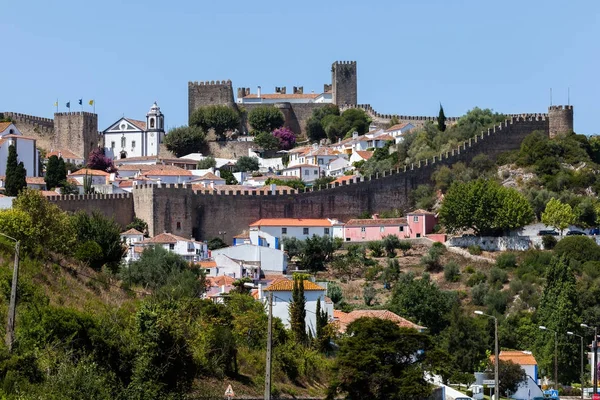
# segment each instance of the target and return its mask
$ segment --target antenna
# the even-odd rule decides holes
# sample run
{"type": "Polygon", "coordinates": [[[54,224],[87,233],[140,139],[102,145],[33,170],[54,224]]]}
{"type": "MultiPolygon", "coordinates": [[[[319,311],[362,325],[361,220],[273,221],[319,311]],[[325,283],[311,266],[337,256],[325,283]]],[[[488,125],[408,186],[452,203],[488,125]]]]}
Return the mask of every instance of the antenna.
{"type": "Polygon", "coordinates": [[[552,88],[550,88],[550,103],[551,107],[553,105],[552,102],[552,88]]]}
{"type": "Polygon", "coordinates": [[[568,100],[567,105],[570,105],[570,87],[568,87],[568,100]]]}

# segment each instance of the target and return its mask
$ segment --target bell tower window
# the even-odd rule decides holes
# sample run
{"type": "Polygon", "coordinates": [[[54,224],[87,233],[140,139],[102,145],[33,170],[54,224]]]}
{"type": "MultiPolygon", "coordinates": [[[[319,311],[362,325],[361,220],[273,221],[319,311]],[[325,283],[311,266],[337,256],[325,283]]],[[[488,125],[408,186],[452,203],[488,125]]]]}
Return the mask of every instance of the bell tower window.
{"type": "Polygon", "coordinates": [[[155,126],[155,122],[154,118],[150,118],[150,128],[154,128],[155,126]]]}
{"type": "Polygon", "coordinates": [[[124,135],[121,139],[121,147],[124,148],[126,147],[126,139],[124,135]]]}

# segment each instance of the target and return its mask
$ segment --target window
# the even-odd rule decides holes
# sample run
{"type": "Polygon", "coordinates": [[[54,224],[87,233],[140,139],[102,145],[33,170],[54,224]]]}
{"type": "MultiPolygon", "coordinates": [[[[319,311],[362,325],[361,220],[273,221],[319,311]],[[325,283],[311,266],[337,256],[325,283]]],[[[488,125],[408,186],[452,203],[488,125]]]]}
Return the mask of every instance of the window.
{"type": "Polygon", "coordinates": [[[134,141],[132,141],[131,145],[132,149],[136,147],[136,142],[134,141]]]}
{"type": "Polygon", "coordinates": [[[404,226],[399,226],[399,231],[402,232],[404,231],[404,226]]]}
{"type": "Polygon", "coordinates": [[[303,233],[304,235],[308,235],[309,233],[309,228],[303,228],[303,233]]]}
{"type": "Polygon", "coordinates": [[[318,164],[320,165],[324,164],[324,162],[323,158],[319,158],[318,160],[318,164]]]}
{"type": "Polygon", "coordinates": [[[121,139],[121,147],[124,148],[126,147],[126,138],[123,136],[121,139]]]}
{"type": "Polygon", "coordinates": [[[366,227],[361,227],[361,233],[365,233],[366,231],[366,227]]]}
{"type": "Polygon", "coordinates": [[[176,224],[176,229],[179,230],[181,229],[181,223],[178,221],[176,224]]]}
{"type": "Polygon", "coordinates": [[[380,232],[382,232],[383,233],[385,229],[384,226],[381,226],[380,228],[380,232]]]}
{"type": "Polygon", "coordinates": [[[155,127],[155,123],[154,118],[150,118],[150,128],[154,128],[155,127]]]}
{"type": "Polygon", "coordinates": [[[169,244],[169,250],[174,250],[175,248],[175,244],[169,244]]]}
{"type": "Polygon", "coordinates": [[[414,216],[413,218],[413,222],[418,222],[419,220],[418,216],[414,216]]]}
{"type": "Polygon", "coordinates": [[[318,175],[318,170],[314,170],[314,175],[318,175]]]}
{"type": "Polygon", "coordinates": [[[349,242],[351,239],[352,238],[347,237],[346,240],[347,241],[349,242]]]}
{"type": "Polygon", "coordinates": [[[281,233],[284,235],[287,234],[287,227],[282,227],[281,229],[281,233]]]}
{"type": "Polygon", "coordinates": [[[113,140],[111,143],[111,149],[114,149],[115,147],[115,143],[113,140]]]}
{"type": "Polygon", "coordinates": [[[304,175],[310,175],[310,171],[309,170],[305,170],[304,173],[304,175]]]}
{"type": "Polygon", "coordinates": [[[330,233],[330,228],[324,228],[324,233],[325,235],[329,235],[330,233]]]}

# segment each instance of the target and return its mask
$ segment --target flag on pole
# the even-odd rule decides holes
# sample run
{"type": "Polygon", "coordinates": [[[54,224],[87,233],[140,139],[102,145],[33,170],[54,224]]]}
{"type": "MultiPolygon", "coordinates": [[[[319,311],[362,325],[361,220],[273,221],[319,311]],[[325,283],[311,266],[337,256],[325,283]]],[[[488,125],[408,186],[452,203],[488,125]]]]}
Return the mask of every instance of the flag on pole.
{"type": "Polygon", "coordinates": [[[54,104],[54,107],[58,107],[58,102],[57,100],[54,104]]]}
{"type": "Polygon", "coordinates": [[[94,100],[89,100],[89,104],[90,106],[94,105],[94,100]]]}
{"type": "Polygon", "coordinates": [[[79,99],[78,101],[79,105],[82,105],[83,104],[82,99],[79,99]]]}
{"type": "Polygon", "coordinates": [[[66,107],[70,110],[70,101],[66,103],[66,107]]]}

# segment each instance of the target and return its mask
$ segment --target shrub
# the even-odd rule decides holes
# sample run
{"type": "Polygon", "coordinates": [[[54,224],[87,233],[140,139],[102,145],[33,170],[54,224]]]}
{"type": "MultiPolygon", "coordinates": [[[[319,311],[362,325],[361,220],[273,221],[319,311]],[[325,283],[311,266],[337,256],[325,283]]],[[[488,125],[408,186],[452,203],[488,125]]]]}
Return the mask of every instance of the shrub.
{"type": "Polygon", "coordinates": [[[508,277],[507,272],[497,267],[495,267],[490,270],[489,277],[489,282],[493,285],[498,283],[503,284],[507,282],[508,281],[508,277]]]}
{"type": "Polygon", "coordinates": [[[479,271],[471,275],[467,281],[467,286],[472,287],[481,283],[483,283],[487,281],[487,276],[483,273],[479,271]]]}
{"type": "Polygon", "coordinates": [[[383,242],[381,241],[372,241],[368,242],[367,247],[371,252],[371,256],[374,257],[382,257],[383,255],[384,249],[383,242]]]}
{"type": "Polygon", "coordinates": [[[465,267],[464,272],[466,273],[473,274],[475,271],[474,267],[470,265],[469,265],[465,267]]]}
{"type": "Polygon", "coordinates": [[[331,282],[329,282],[327,290],[327,295],[335,305],[341,302],[343,298],[343,293],[341,287],[335,283],[331,282]]]}
{"type": "Polygon", "coordinates": [[[447,282],[456,282],[460,280],[460,269],[458,264],[454,261],[450,261],[444,268],[444,277],[447,282]]]}
{"type": "Polygon", "coordinates": [[[399,248],[402,252],[404,257],[405,256],[406,256],[408,251],[412,248],[412,246],[411,242],[404,240],[405,241],[400,241],[399,246],[399,248]]]}
{"type": "Polygon", "coordinates": [[[514,253],[502,253],[504,254],[500,254],[496,260],[496,266],[503,269],[512,268],[516,267],[517,263],[516,256],[514,253]]]}
{"type": "Polygon", "coordinates": [[[436,272],[441,269],[440,258],[441,254],[444,251],[437,246],[432,246],[429,250],[427,254],[421,258],[421,262],[425,267],[427,272],[436,272]]]}
{"type": "Polygon", "coordinates": [[[372,284],[369,283],[364,286],[363,291],[363,298],[366,306],[371,306],[371,304],[375,298],[376,296],[376,291],[372,284]]]}
{"type": "Polygon", "coordinates": [[[379,274],[383,271],[383,267],[381,265],[377,264],[377,265],[369,267],[366,272],[365,275],[365,279],[368,281],[374,281],[378,278],[379,274]]]}
{"type": "Polygon", "coordinates": [[[479,283],[473,287],[471,292],[472,300],[473,304],[477,306],[482,306],[485,304],[485,300],[486,294],[487,294],[489,289],[486,283],[479,283]]]}
{"type": "Polygon", "coordinates": [[[495,312],[499,314],[503,314],[506,310],[507,305],[508,301],[508,293],[502,291],[496,290],[489,290],[484,299],[485,304],[488,308],[488,313],[492,313],[495,312]]]}
{"type": "Polygon", "coordinates": [[[88,264],[92,268],[96,270],[100,269],[102,265],[103,255],[103,251],[101,246],[97,242],[90,240],[85,242],[78,246],[76,251],[74,255],[76,259],[83,262],[88,264]]]}
{"type": "Polygon", "coordinates": [[[595,279],[599,277],[600,275],[600,262],[596,261],[589,261],[584,263],[582,268],[584,273],[590,277],[590,278],[595,279]]]}
{"type": "Polygon", "coordinates": [[[470,245],[468,248],[468,252],[472,255],[481,255],[482,251],[479,245],[470,245]]]}
{"type": "Polygon", "coordinates": [[[544,235],[543,237],[542,235],[542,240],[543,248],[547,250],[553,250],[557,243],[557,240],[554,236],[550,235],[544,235]]]}
{"type": "Polygon", "coordinates": [[[592,238],[581,236],[568,236],[559,241],[554,248],[554,254],[559,257],[564,256],[568,259],[582,262],[591,261],[600,261],[600,248],[592,238]]]}
{"type": "Polygon", "coordinates": [[[383,245],[389,258],[394,258],[395,256],[395,250],[400,247],[400,242],[399,238],[395,235],[388,235],[383,238],[383,245]]]}

